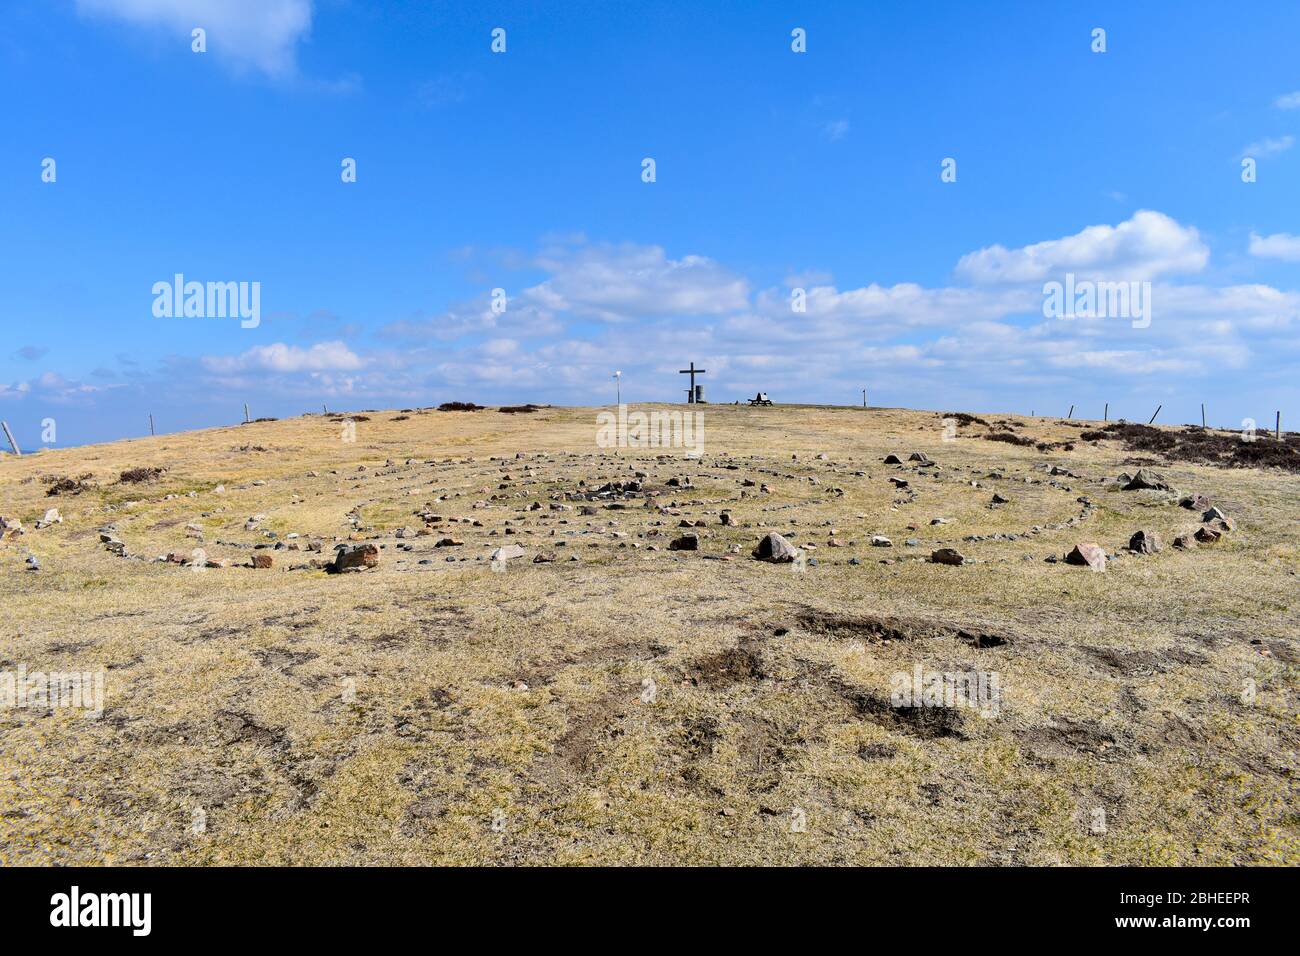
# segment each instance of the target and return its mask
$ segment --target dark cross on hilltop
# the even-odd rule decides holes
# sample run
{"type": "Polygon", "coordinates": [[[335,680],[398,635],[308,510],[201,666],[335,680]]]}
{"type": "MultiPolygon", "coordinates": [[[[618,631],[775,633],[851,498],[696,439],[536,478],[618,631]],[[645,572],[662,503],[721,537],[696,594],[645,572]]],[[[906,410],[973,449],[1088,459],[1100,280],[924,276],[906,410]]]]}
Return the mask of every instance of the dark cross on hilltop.
{"type": "Polygon", "coordinates": [[[703,374],[707,371],[703,369],[696,369],[692,360],[689,369],[679,370],[679,374],[690,374],[690,386],[688,390],[688,403],[694,403],[696,400],[696,389],[695,376],[698,374],[703,374]]]}

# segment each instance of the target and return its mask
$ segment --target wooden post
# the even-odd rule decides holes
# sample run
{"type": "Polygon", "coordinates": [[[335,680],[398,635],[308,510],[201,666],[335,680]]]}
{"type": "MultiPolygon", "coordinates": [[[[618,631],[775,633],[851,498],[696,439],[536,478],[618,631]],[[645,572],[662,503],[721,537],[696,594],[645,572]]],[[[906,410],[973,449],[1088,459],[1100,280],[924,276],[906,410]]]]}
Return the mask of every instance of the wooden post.
{"type": "Polygon", "coordinates": [[[248,404],[244,402],[244,423],[249,423],[250,420],[248,404]]]}
{"type": "Polygon", "coordinates": [[[1108,421],[1108,401],[1104,407],[1104,421],[1108,421]]]}
{"type": "Polygon", "coordinates": [[[322,407],[323,409],[323,414],[328,415],[328,410],[327,405],[323,403],[322,407]]]}
{"type": "Polygon", "coordinates": [[[1067,415],[1067,420],[1072,418],[1073,411],[1075,406],[1072,404],[1069,411],[1067,415]]]}
{"type": "Polygon", "coordinates": [[[863,401],[863,405],[864,409],[867,408],[867,390],[862,388],[863,401]]]}
{"type": "Polygon", "coordinates": [[[20,456],[22,454],[11,432],[7,422],[0,421],[0,427],[2,427],[6,438],[11,446],[15,455],[20,456]]]}
{"type": "Polygon", "coordinates": [[[1276,413],[1276,418],[1275,433],[1277,440],[1281,440],[1280,429],[1280,409],[1276,413]]]}
{"type": "Polygon", "coordinates": [[[1202,427],[1205,428],[1206,424],[1205,407],[1204,403],[1201,403],[1202,427]]]}
{"type": "Polygon", "coordinates": [[[149,416],[149,420],[151,436],[155,436],[155,431],[154,420],[152,415],[150,412],[149,416]]]}
{"type": "Polygon", "coordinates": [[[1163,408],[1162,404],[1157,406],[1157,408],[1149,420],[1148,425],[1152,424],[1159,412],[1163,408]]]}

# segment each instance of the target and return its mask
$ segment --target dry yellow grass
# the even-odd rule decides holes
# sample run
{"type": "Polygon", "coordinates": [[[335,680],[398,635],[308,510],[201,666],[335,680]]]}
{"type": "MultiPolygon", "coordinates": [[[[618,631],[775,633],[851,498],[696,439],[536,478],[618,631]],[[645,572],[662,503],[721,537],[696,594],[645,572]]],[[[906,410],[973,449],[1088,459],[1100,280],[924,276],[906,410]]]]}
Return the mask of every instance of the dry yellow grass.
{"type": "MultiPolygon", "coordinates": [[[[21,517],[27,533],[0,541],[0,669],[106,671],[106,709],[98,720],[73,710],[0,709],[0,863],[337,864],[597,863],[686,864],[1198,864],[1300,862],[1295,801],[1300,476],[1155,463],[1176,489],[1206,494],[1239,522],[1218,546],[1117,559],[1104,575],[1042,559],[1091,540],[1116,553],[1140,527],[1170,538],[1198,521],[1163,492],[1124,492],[1099,480],[1136,466],[1111,443],[1045,452],[987,441],[976,424],[946,442],[939,415],[899,410],[706,406],[705,455],[595,447],[595,409],[546,409],[536,414],[371,412],[348,443],[339,422],[314,416],[0,460],[0,515],[21,517]],[[111,521],[130,552],[147,558],[200,546],[184,529],[196,523],[207,555],[246,563],[253,544],[344,540],[355,533],[384,546],[379,568],[355,575],[294,568],[322,554],[274,549],[274,568],[194,568],[110,555],[96,531],[111,521]],[[887,707],[892,675],[925,670],[997,672],[1003,695],[996,717],[957,707],[940,719],[887,707]],[[591,515],[550,509],[558,497],[639,471],[662,493],[591,515]],[[750,560],[749,551],[769,529],[818,546],[806,571],[750,560]],[[427,502],[441,516],[462,547],[434,548],[440,535],[395,539],[427,502]],[[94,489],[47,499],[42,476],[90,473],[94,489]],[[682,519],[705,521],[698,553],[666,550],[682,519]],[[168,469],[155,484],[114,485],[119,471],[144,465],[168,469]],[[922,560],[937,546],[953,545],[977,563],[951,568],[922,560]],[[495,546],[519,542],[528,554],[495,573],[486,558],[495,546]],[[978,648],[957,631],[1002,634],[1010,643],[978,648]],[[53,504],[65,521],[38,532],[33,524],[53,504]],[[905,462],[910,451],[927,452],[938,469],[905,462]],[[694,488],[661,487],[672,475],[693,476],[694,488]],[[916,496],[894,490],[888,477],[907,477],[916,496]],[[554,549],[559,561],[533,565],[533,554],[554,549]],[[1042,465],[1056,464],[1080,477],[1048,476],[1042,465]],[[888,535],[893,548],[869,547],[871,534],[888,535]],[[44,570],[23,570],[30,551],[44,570]]],[[[1016,416],[1015,428],[1039,441],[1078,439],[1077,426],[1016,416]]]]}

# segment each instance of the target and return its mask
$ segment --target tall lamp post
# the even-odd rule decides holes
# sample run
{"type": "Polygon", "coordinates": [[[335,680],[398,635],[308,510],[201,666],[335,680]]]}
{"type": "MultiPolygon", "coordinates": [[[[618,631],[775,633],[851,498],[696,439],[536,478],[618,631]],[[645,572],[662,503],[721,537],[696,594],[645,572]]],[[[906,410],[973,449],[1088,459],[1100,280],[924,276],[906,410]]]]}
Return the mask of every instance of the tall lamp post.
{"type": "Polygon", "coordinates": [[[616,405],[621,405],[621,378],[622,372],[619,370],[612,375],[616,382],[616,405]]]}

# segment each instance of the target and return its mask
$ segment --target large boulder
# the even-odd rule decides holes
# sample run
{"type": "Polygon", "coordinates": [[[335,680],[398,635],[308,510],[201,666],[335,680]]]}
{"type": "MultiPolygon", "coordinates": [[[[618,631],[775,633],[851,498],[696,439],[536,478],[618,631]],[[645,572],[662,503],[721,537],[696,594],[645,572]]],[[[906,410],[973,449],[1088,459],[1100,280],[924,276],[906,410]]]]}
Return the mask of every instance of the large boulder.
{"type": "Polygon", "coordinates": [[[778,533],[772,532],[766,535],[752,552],[752,556],[757,559],[776,563],[793,562],[798,554],[797,550],[788,540],[778,533]]]}
{"type": "Polygon", "coordinates": [[[1067,554],[1065,559],[1066,563],[1088,567],[1094,571],[1105,572],[1107,562],[1106,553],[1100,546],[1094,543],[1079,543],[1067,554]]]}
{"type": "Polygon", "coordinates": [[[668,546],[668,550],[679,551],[694,551],[699,549],[699,539],[697,534],[693,533],[686,533],[670,542],[668,546]]]}
{"type": "Polygon", "coordinates": [[[326,569],[331,573],[338,573],[358,571],[363,571],[377,566],[379,562],[379,550],[373,543],[351,546],[340,546],[336,553],[334,560],[326,569]]]}

